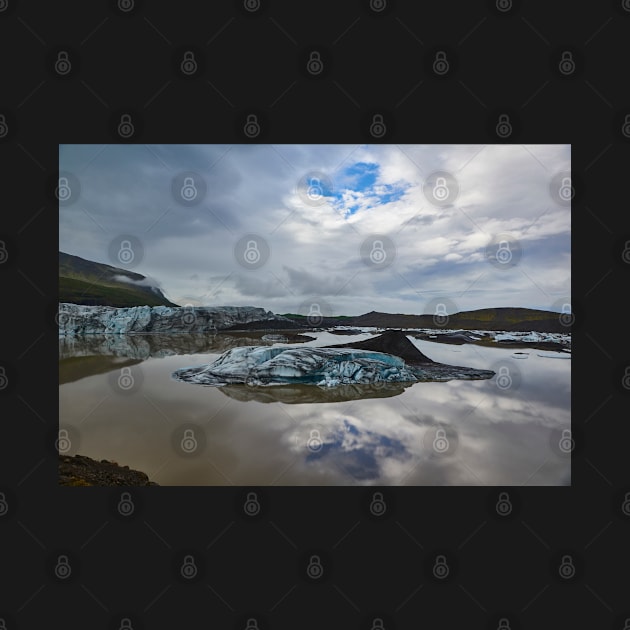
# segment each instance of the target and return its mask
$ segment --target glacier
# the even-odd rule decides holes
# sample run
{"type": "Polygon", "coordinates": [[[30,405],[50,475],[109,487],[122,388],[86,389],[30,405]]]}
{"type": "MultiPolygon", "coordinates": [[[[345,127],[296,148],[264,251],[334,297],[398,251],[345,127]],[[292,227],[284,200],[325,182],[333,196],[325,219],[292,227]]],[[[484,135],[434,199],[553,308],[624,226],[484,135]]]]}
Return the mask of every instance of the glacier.
{"type": "Polygon", "coordinates": [[[198,307],[139,306],[123,308],[80,305],[60,302],[57,317],[60,336],[74,336],[98,334],[161,333],[203,333],[212,332],[254,322],[286,323],[288,328],[292,327],[293,321],[259,307],[246,306],[242,307],[232,306],[198,307]]]}
{"type": "Polygon", "coordinates": [[[244,346],[227,351],[211,364],[193,367],[182,368],[173,372],[172,377],[183,382],[211,386],[242,384],[257,386],[292,384],[311,384],[326,387],[332,387],[344,384],[361,384],[411,382],[459,378],[472,380],[490,378],[494,375],[493,371],[445,365],[431,362],[420,365],[409,365],[402,358],[385,353],[370,350],[322,347],[302,347],[298,348],[276,347],[244,346]]]}

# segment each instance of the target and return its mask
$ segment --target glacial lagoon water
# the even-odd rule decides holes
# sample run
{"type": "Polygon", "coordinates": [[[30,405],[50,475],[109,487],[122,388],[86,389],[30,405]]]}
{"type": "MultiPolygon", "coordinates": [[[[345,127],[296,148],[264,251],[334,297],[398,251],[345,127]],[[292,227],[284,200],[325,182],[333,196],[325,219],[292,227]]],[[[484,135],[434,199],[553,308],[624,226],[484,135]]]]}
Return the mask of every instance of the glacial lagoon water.
{"type": "MultiPolygon", "coordinates": [[[[130,335],[60,339],[59,386],[60,429],[69,448],[64,454],[81,454],[97,459],[111,460],[144,472],[159,485],[226,485],[249,486],[280,485],[570,485],[571,442],[570,425],[571,361],[567,353],[522,349],[490,348],[467,344],[456,346],[409,338],[426,356],[444,363],[494,370],[497,374],[490,380],[358,385],[323,388],[311,385],[266,387],[242,385],[209,387],[173,380],[174,370],[211,363],[229,348],[244,345],[265,345],[262,332],[237,334],[156,336],[130,335]]],[[[370,338],[371,333],[339,336],[328,332],[307,332],[314,339],[298,345],[325,346],[370,338]]]]}

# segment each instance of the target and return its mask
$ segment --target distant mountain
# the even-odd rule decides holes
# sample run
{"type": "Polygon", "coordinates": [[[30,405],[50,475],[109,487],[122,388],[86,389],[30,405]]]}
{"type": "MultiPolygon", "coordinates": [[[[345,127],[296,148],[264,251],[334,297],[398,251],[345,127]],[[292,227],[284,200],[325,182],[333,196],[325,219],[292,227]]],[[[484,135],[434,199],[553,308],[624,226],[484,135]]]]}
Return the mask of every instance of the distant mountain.
{"type": "MultiPolygon", "coordinates": [[[[338,325],[362,327],[401,328],[442,328],[471,330],[472,329],[514,331],[561,332],[569,332],[567,328],[560,323],[559,314],[549,311],[515,307],[500,307],[458,312],[449,316],[447,324],[443,326],[437,326],[431,314],[418,315],[404,314],[394,314],[373,311],[362,315],[349,317],[345,316],[323,318],[321,325],[326,327],[338,325]]],[[[308,321],[306,317],[293,314],[285,314],[286,317],[292,318],[308,327],[308,321]]]]}
{"type": "Polygon", "coordinates": [[[152,286],[145,276],[131,271],[84,259],[67,253],[59,252],[59,302],[65,302],[77,304],[121,307],[142,306],[178,306],[167,299],[159,288],[152,286]]]}

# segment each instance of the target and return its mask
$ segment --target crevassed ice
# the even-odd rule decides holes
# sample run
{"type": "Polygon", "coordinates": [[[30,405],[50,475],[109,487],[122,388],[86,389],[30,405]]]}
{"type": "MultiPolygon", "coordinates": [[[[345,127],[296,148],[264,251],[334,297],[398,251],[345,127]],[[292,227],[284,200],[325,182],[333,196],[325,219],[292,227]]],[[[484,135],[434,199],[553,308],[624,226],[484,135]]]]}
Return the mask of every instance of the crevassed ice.
{"type": "Polygon", "coordinates": [[[346,383],[400,382],[417,380],[401,358],[383,353],[364,350],[323,348],[304,348],[294,349],[247,346],[231,349],[211,364],[197,368],[185,368],[176,371],[173,375],[177,379],[201,384],[218,385],[229,383],[247,383],[265,385],[295,383],[311,383],[330,386],[346,383]]]}

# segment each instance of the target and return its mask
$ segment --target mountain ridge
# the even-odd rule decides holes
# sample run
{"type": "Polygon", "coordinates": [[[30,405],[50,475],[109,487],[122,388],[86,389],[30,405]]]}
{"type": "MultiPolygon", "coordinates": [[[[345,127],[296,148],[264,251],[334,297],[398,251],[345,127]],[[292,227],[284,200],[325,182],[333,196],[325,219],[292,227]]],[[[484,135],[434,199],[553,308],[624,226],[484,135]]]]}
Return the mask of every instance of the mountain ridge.
{"type": "Polygon", "coordinates": [[[134,306],[179,306],[168,300],[159,287],[155,286],[142,274],[89,260],[59,251],[59,302],[93,306],[129,307],[134,306]],[[121,278],[128,278],[127,282],[121,278]]]}

